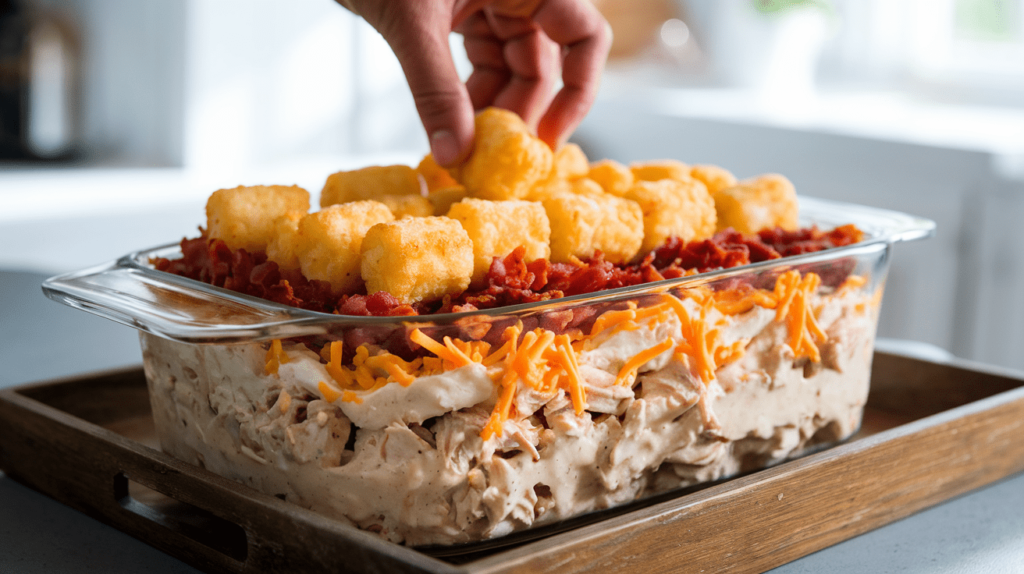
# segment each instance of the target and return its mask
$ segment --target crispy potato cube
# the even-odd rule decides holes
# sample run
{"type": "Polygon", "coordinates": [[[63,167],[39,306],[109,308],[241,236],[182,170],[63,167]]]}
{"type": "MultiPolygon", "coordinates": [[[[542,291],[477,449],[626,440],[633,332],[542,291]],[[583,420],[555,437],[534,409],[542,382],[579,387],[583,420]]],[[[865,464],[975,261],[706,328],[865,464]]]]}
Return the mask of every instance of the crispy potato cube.
{"type": "Polygon", "coordinates": [[[656,181],[637,181],[625,197],[637,202],[642,207],[644,236],[641,252],[646,253],[660,246],[671,236],[676,236],[684,242],[708,238],[715,233],[716,217],[715,204],[703,183],[695,179],[685,182],[669,179],[656,181]]]}
{"type": "Polygon", "coordinates": [[[591,164],[587,177],[596,182],[603,188],[605,192],[620,197],[624,195],[634,183],[635,178],[630,168],[620,163],[613,160],[602,160],[591,164]]]}
{"type": "Polygon", "coordinates": [[[309,208],[309,193],[300,186],[241,186],[234,188],[217,190],[209,197],[206,207],[208,237],[222,240],[232,249],[244,249],[250,252],[264,251],[274,235],[274,220],[290,211],[308,212],[309,208]]]}
{"type": "Polygon", "coordinates": [[[496,200],[519,199],[525,197],[535,183],[547,178],[552,169],[553,155],[550,148],[542,141],[530,133],[525,123],[515,113],[495,108],[487,108],[478,114],[475,119],[476,139],[474,149],[465,163],[452,171],[456,179],[465,186],[471,197],[496,200]]]}
{"type": "Polygon", "coordinates": [[[424,179],[428,192],[432,193],[441,189],[457,186],[458,182],[454,179],[446,169],[439,165],[429,152],[421,161],[416,168],[418,172],[424,179]]]}
{"type": "Polygon", "coordinates": [[[725,169],[714,165],[704,164],[702,165],[695,165],[691,168],[690,175],[694,178],[703,182],[712,196],[722,190],[736,185],[737,180],[733,174],[725,169]]]}
{"type": "Polygon", "coordinates": [[[590,168],[587,157],[582,150],[577,144],[567,143],[558,148],[554,155],[554,167],[553,172],[557,177],[569,180],[573,180],[587,175],[590,168]]]}
{"type": "Polygon", "coordinates": [[[440,298],[446,294],[464,291],[469,285],[474,266],[473,244],[467,233],[457,221],[446,217],[428,217],[424,218],[408,218],[371,226],[363,242],[361,272],[369,294],[384,291],[407,303],[440,298]]]}
{"type": "Polygon", "coordinates": [[[325,207],[319,211],[308,214],[299,221],[298,257],[302,273],[309,279],[328,281],[335,292],[352,292],[360,286],[360,248],[368,229],[377,224],[394,220],[392,213],[383,203],[367,200],[325,207]]]}
{"type": "Polygon", "coordinates": [[[421,217],[432,216],[434,213],[434,205],[428,198],[417,195],[408,195],[394,196],[382,195],[376,199],[389,207],[395,218],[410,217],[421,217]]]}
{"type": "Polygon", "coordinates": [[[471,285],[482,286],[494,257],[504,257],[520,246],[525,247],[525,261],[549,257],[550,224],[543,206],[539,203],[519,200],[493,201],[468,198],[451,206],[448,217],[457,220],[465,230],[473,243],[474,265],[471,285]]]}
{"type": "Polygon", "coordinates": [[[285,270],[297,269],[300,267],[297,253],[299,241],[298,226],[299,222],[307,213],[302,211],[291,211],[274,220],[274,234],[267,247],[266,251],[268,259],[277,263],[280,269],[285,270]]]}
{"type": "Polygon", "coordinates": [[[643,213],[636,202],[605,194],[601,196],[590,196],[562,193],[548,198],[542,201],[551,225],[551,262],[570,262],[572,257],[584,259],[592,257],[596,250],[603,251],[606,260],[616,263],[627,263],[637,254],[643,241],[643,213]]]}
{"type": "Polygon", "coordinates": [[[589,178],[584,177],[575,180],[571,182],[571,192],[578,195],[593,196],[602,196],[607,195],[600,184],[589,178]]]}
{"type": "Polygon", "coordinates": [[[794,186],[786,177],[776,174],[766,174],[755,178],[742,181],[735,186],[720,191],[714,198],[715,205],[718,215],[718,230],[730,227],[742,233],[754,233],[761,230],[779,227],[789,230],[795,230],[798,226],[798,202],[794,186]]]}
{"type": "Polygon", "coordinates": [[[444,216],[453,204],[463,200],[467,196],[467,192],[464,186],[456,184],[450,187],[439,189],[431,193],[427,198],[433,206],[433,215],[444,216]]]}
{"type": "Polygon", "coordinates": [[[631,163],[630,168],[634,176],[636,181],[658,181],[664,179],[671,179],[681,181],[686,181],[691,179],[690,170],[690,166],[680,161],[668,159],[662,160],[655,160],[631,163]]]}
{"type": "Polygon", "coordinates": [[[361,200],[375,200],[384,195],[421,195],[425,185],[417,171],[406,165],[390,165],[388,166],[372,166],[350,171],[340,171],[329,175],[321,193],[320,202],[321,207],[361,200]]]}
{"type": "Polygon", "coordinates": [[[544,180],[534,184],[523,199],[530,201],[541,201],[547,198],[560,193],[572,193],[572,186],[570,182],[564,179],[555,177],[549,177],[544,180]]]}

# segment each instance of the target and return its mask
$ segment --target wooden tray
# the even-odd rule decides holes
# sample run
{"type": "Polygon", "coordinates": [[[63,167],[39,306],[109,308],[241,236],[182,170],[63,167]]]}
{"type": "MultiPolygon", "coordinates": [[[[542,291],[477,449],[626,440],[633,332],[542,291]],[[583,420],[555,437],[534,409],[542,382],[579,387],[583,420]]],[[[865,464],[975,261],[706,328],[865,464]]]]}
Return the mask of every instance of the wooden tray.
{"type": "Polygon", "coordinates": [[[1019,375],[963,362],[940,364],[876,352],[871,393],[861,431],[846,443],[804,458],[698,490],[662,496],[619,512],[599,515],[597,522],[577,521],[567,530],[507,547],[444,558],[394,544],[166,456],[156,448],[144,377],[140,368],[89,377],[61,380],[0,391],[0,469],[19,481],[206,571],[217,572],[349,571],[368,572],[459,572],[463,573],[629,571],[659,572],[704,571],[762,572],[1024,469],[1024,379],[1019,375]]]}

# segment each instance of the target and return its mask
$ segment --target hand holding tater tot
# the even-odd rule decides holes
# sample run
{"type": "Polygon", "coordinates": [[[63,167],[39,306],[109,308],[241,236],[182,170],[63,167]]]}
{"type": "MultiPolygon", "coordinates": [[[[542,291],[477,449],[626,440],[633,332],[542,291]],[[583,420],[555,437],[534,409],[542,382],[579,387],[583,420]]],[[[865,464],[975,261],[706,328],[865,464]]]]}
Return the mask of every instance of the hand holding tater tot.
{"type": "Polygon", "coordinates": [[[474,143],[474,111],[491,105],[517,112],[552,149],[579,124],[595,99],[600,73],[611,45],[611,29],[590,1],[581,0],[337,0],[342,5],[362,17],[381,33],[399,59],[415,100],[418,111],[429,138],[433,157],[443,166],[452,166],[466,157],[474,143]],[[466,51],[474,69],[464,85],[459,78],[449,49],[448,38],[453,31],[464,35],[466,51]],[[551,98],[560,68],[563,87],[551,98]]]}

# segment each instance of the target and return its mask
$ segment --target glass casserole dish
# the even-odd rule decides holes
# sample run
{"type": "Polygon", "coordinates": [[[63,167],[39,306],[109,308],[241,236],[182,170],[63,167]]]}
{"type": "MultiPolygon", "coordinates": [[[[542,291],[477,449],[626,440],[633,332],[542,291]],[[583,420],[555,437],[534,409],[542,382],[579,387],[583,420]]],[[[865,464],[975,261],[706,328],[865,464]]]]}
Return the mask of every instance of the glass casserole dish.
{"type": "Polygon", "coordinates": [[[540,302],[479,311],[408,317],[357,317],[318,313],[273,303],[152,269],[151,259],[181,255],[177,244],[132,253],[113,263],[48,279],[42,287],[50,298],[139,329],[155,424],[163,450],[179,458],[400,543],[421,546],[479,541],[621,505],[646,496],[762,468],[849,437],[857,430],[867,396],[874,337],[893,243],[931,236],[935,223],[896,212],[801,197],[801,225],[827,229],[852,223],[864,232],[864,240],[853,245],[678,278],[540,302]]]}

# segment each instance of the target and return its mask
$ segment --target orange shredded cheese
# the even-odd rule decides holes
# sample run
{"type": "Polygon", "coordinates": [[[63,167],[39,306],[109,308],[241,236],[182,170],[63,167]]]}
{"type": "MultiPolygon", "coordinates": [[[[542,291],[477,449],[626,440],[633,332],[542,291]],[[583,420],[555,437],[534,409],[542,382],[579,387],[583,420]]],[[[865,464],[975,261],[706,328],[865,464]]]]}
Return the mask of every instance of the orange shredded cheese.
{"type": "Polygon", "coordinates": [[[339,384],[343,387],[348,387],[353,385],[354,381],[350,372],[342,366],[343,343],[340,341],[332,341],[329,346],[329,360],[325,367],[329,375],[339,384]]]}
{"type": "Polygon", "coordinates": [[[628,382],[632,382],[639,367],[656,357],[673,346],[673,339],[666,339],[665,341],[643,351],[634,356],[626,362],[620,370],[615,382],[616,385],[624,385],[628,382]]]}
{"type": "Polygon", "coordinates": [[[636,303],[633,301],[628,301],[628,309],[608,311],[604,313],[596,319],[591,329],[590,335],[593,336],[612,326],[625,321],[636,319],[636,303]]]}
{"type": "Polygon", "coordinates": [[[556,347],[558,350],[557,356],[561,359],[561,364],[566,374],[565,380],[573,403],[575,414],[580,415],[587,407],[585,391],[582,378],[579,373],[579,368],[577,358],[567,335],[560,335],[556,343],[556,347]]]}
{"type": "Polygon", "coordinates": [[[844,293],[848,291],[862,287],[867,283],[867,277],[855,275],[851,275],[844,280],[844,281],[836,290],[836,294],[844,293]]]}
{"type": "Polygon", "coordinates": [[[282,389],[279,395],[278,402],[279,409],[282,414],[287,412],[289,410],[291,403],[291,396],[287,391],[282,389]]]}
{"type": "Polygon", "coordinates": [[[508,420],[513,399],[515,395],[516,387],[516,383],[515,379],[508,381],[509,377],[502,381],[502,389],[494,409],[488,421],[482,430],[481,434],[481,438],[487,440],[495,435],[502,436],[503,428],[503,423],[508,420]]]}
{"type": "Polygon", "coordinates": [[[410,340],[422,346],[443,360],[451,363],[457,367],[464,366],[472,362],[460,351],[452,344],[450,337],[445,337],[445,344],[439,343],[425,334],[419,329],[415,329],[410,335],[410,340]]]}
{"type": "Polygon", "coordinates": [[[265,357],[265,372],[269,375],[277,375],[279,370],[280,365],[284,364],[289,362],[289,356],[285,353],[280,339],[273,339],[265,357]]]}
{"type": "Polygon", "coordinates": [[[813,294],[820,284],[820,277],[813,273],[808,273],[801,279],[798,271],[792,270],[780,277],[776,284],[776,293],[781,292],[781,302],[776,310],[776,320],[785,322],[789,335],[788,343],[797,358],[806,357],[816,362],[820,362],[820,352],[815,341],[823,342],[828,338],[818,324],[810,302],[813,294]]]}
{"type": "Polygon", "coordinates": [[[333,403],[339,399],[343,395],[340,391],[334,388],[325,381],[320,381],[318,384],[318,389],[326,402],[333,403]]]}
{"type": "Polygon", "coordinates": [[[349,402],[357,404],[361,404],[363,402],[361,397],[352,391],[344,391],[341,396],[342,402],[349,402]]]}

